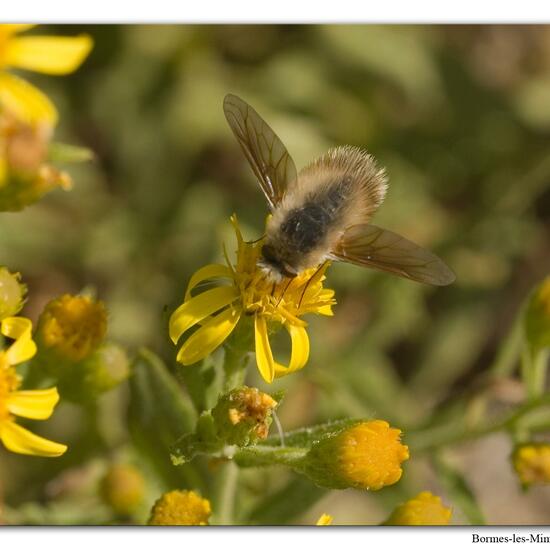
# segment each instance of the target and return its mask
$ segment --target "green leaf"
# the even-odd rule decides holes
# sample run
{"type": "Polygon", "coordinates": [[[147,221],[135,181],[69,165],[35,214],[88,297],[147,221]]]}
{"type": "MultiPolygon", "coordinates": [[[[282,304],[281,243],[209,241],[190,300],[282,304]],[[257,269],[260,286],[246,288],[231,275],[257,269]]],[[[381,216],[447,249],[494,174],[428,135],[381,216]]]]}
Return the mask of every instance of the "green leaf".
{"type": "Polygon", "coordinates": [[[445,461],[439,456],[434,456],[433,463],[438,476],[453,502],[460,508],[467,519],[472,525],[485,525],[485,518],[476,500],[475,496],[461,473],[445,461]]]}
{"type": "Polygon", "coordinates": [[[197,411],[201,411],[208,410],[214,407],[217,401],[218,397],[222,391],[224,374],[223,365],[224,350],[220,349],[197,365],[189,366],[178,365],[177,372],[177,376],[185,385],[194,404],[197,411]]]}
{"type": "Polygon", "coordinates": [[[307,480],[294,475],[287,485],[277,492],[266,497],[256,504],[243,523],[261,525],[284,525],[295,522],[296,518],[301,516],[306,512],[317,502],[327,494],[327,490],[316,486],[307,480]]]}
{"type": "Polygon", "coordinates": [[[94,159],[95,157],[94,152],[87,148],[61,143],[51,143],[49,147],[48,156],[50,161],[54,163],[65,164],[70,164],[86,162],[94,159]]]}
{"type": "Polygon", "coordinates": [[[183,482],[193,487],[200,487],[200,481],[195,474],[194,469],[189,466],[185,468],[174,468],[170,461],[169,451],[170,447],[181,433],[193,431],[196,420],[196,414],[192,405],[160,359],[147,349],[141,349],[133,364],[132,375],[129,380],[130,390],[130,399],[128,417],[131,435],[134,443],[153,465],[155,469],[168,484],[173,487],[183,482]]]}

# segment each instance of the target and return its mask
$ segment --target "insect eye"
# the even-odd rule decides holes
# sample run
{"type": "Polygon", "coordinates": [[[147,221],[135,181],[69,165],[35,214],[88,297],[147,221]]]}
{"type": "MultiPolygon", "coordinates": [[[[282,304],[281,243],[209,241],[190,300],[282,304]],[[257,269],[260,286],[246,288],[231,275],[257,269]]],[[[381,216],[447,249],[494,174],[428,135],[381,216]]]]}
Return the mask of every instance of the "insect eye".
{"type": "Polygon", "coordinates": [[[287,263],[286,262],[282,262],[282,270],[284,275],[289,278],[293,278],[297,276],[298,272],[291,266],[287,263]]]}

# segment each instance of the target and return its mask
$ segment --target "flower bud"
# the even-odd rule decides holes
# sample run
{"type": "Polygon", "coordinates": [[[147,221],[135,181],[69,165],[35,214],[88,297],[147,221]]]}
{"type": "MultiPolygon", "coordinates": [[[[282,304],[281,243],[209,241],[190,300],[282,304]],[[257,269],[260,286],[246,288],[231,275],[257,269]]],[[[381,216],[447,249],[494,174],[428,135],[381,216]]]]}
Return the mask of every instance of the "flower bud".
{"type": "Polygon", "coordinates": [[[130,465],[124,465],[120,464],[111,466],[102,480],[100,484],[100,494],[105,503],[119,516],[130,516],[142,503],[144,498],[145,490],[144,478],[136,468],[130,465]]]}
{"type": "Polygon", "coordinates": [[[384,525],[398,525],[415,526],[428,525],[432,526],[439,525],[448,525],[450,521],[452,513],[451,509],[444,506],[440,498],[425,490],[413,498],[397,506],[390,516],[384,523],[384,525]]]}
{"type": "Polygon", "coordinates": [[[22,308],[24,302],[24,298],[27,290],[26,286],[20,282],[20,273],[11,273],[4,267],[0,267],[0,320],[8,317],[15,316],[22,308]]]}
{"type": "Polygon", "coordinates": [[[319,486],[335,489],[343,489],[351,487],[362,489],[378,490],[386,486],[396,483],[402,475],[401,463],[409,458],[408,447],[400,442],[401,430],[390,427],[387,422],[379,420],[361,422],[322,439],[314,444],[301,463],[299,469],[319,486]]]}
{"type": "Polygon", "coordinates": [[[203,525],[207,525],[211,514],[211,506],[209,501],[201,497],[193,491],[175,490],[164,494],[161,498],[157,500],[152,509],[148,524],[151,525],[178,525],[182,526],[203,525]]]}
{"type": "Polygon", "coordinates": [[[70,362],[78,362],[89,356],[99,347],[105,336],[107,328],[107,312],[103,302],[94,300],[90,296],[65,294],[59,298],[50,301],[46,306],[39,319],[37,329],[37,339],[40,351],[45,351],[60,359],[70,362]]]}
{"type": "Polygon", "coordinates": [[[254,388],[244,386],[233,390],[222,396],[212,411],[218,437],[226,443],[232,445],[245,446],[253,444],[259,440],[267,437],[272,419],[271,414],[278,404],[271,396],[254,388]]]}
{"type": "Polygon", "coordinates": [[[523,486],[528,487],[533,484],[545,484],[550,482],[550,444],[546,443],[530,443],[520,445],[516,447],[512,455],[512,464],[523,486]]]}

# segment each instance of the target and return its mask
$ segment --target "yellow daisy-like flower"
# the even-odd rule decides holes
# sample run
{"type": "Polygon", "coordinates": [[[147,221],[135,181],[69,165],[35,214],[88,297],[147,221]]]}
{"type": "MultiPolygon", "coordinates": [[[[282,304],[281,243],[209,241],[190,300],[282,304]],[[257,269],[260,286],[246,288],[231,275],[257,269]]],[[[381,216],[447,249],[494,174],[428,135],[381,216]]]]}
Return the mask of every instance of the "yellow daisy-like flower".
{"type": "Polygon", "coordinates": [[[162,525],[166,526],[170,525],[191,526],[207,525],[211,514],[211,506],[209,501],[201,497],[196,493],[192,491],[173,490],[167,493],[157,500],[152,509],[150,518],[148,522],[149,525],[162,525]]]}
{"type": "Polygon", "coordinates": [[[308,312],[332,316],[331,306],[335,303],[333,290],[322,288],[328,263],[319,269],[313,268],[305,271],[292,279],[285,279],[277,283],[270,280],[258,264],[264,239],[248,242],[244,241],[235,216],[231,220],[235,230],[238,244],[237,261],[234,266],[226,257],[227,264],[210,264],[200,269],[192,276],[187,289],[184,303],[170,316],[169,331],[172,340],[176,345],[183,334],[195,326],[201,325],[182,345],[176,359],[184,365],[193,364],[209,355],[228,338],[243,315],[254,316],[256,361],[260,374],[266,382],[271,383],[275,378],[289,374],[304,367],[309,355],[309,341],[306,329],[307,323],[300,318],[308,312]],[[271,329],[281,325],[288,331],[292,345],[289,365],[283,365],[274,359],[269,340],[269,333],[271,329]],[[198,284],[215,279],[227,279],[230,284],[216,287],[195,296],[191,294],[198,284]]]}
{"type": "Polygon", "coordinates": [[[68,190],[72,187],[72,181],[69,175],[65,172],[56,168],[48,162],[48,151],[53,129],[46,124],[31,124],[15,117],[13,113],[5,110],[0,110],[0,211],[17,211],[34,202],[53,189],[59,187],[68,190]]]}
{"type": "Polygon", "coordinates": [[[17,118],[33,124],[39,122],[54,126],[57,121],[57,112],[53,104],[42,92],[26,81],[7,72],[10,68],[29,70],[52,75],[63,75],[75,71],[89,54],[93,44],[92,39],[86,35],[71,37],[49,36],[20,36],[20,34],[34,26],[27,24],[0,24],[0,105],[14,114],[17,118]]]}
{"type": "Polygon", "coordinates": [[[392,427],[384,420],[373,420],[366,422],[361,422],[334,435],[321,440],[314,444],[304,459],[303,472],[319,485],[330,488],[341,489],[352,487],[359,489],[376,490],[396,483],[401,478],[402,472],[401,463],[409,459],[409,449],[400,442],[401,430],[392,427]]]}
{"type": "Polygon", "coordinates": [[[550,444],[546,443],[531,443],[527,444],[519,445],[514,451],[512,458],[513,465],[521,482],[525,487],[534,484],[545,484],[550,483],[550,444]]]}
{"type": "Polygon", "coordinates": [[[50,417],[59,399],[58,393],[56,388],[40,390],[18,390],[21,383],[20,377],[16,374],[14,366],[31,358],[36,352],[36,347],[31,336],[32,323],[27,319],[20,317],[9,317],[2,320],[0,324],[0,331],[3,336],[15,341],[7,348],[0,351],[0,439],[7,449],[16,453],[49,457],[56,457],[61,455],[67,450],[67,446],[39,437],[16,423],[15,416],[38,420],[46,419],[50,417]]]}
{"type": "Polygon", "coordinates": [[[60,358],[75,362],[79,361],[87,357],[100,345],[104,338],[107,330],[107,312],[103,302],[95,300],[88,296],[66,294],[49,302],[45,307],[38,321],[37,340],[41,349],[52,351],[60,358]]]}
{"type": "Polygon", "coordinates": [[[425,490],[413,498],[398,506],[384,523],[384,525],[424,526],[448,525],[450,521],[452,513],[451,509],[444,506],[440,498],[425,490]]]}

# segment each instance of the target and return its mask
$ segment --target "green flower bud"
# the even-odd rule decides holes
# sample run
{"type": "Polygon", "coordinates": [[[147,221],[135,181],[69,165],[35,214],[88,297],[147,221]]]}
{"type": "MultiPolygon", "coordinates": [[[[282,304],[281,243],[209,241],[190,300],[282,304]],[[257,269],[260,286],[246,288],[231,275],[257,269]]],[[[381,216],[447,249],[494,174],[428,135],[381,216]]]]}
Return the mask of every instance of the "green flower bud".
{"type": "Polygon", "coordinates": [[[11,273],[4,267],[0,267],[0,320],[8,317],[15,316],[22,308],[27,290],[26,286],[20,282],[20,273],[11,273]]]}
{"type": "Polygon", "coordinates": [[[244,386],[233,390],[222,396],[212,411],[218,437],[229,445],[246,446],[254,444],[258,441],[267,437],[272,420],[271,416],[278,404],[271,396],[256,389],[244,386]]]}
{"type": "Polygon", "coordinates": [[[128,516],[137,510],[144,500],[145,492],[145,483],[142,475],[134,466],[120,464],[111,466],[106,473],[100,483],[100,494],[104,502],[119,516],[128,516]]]}

